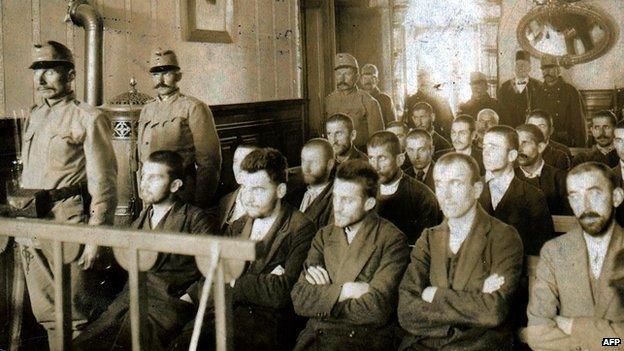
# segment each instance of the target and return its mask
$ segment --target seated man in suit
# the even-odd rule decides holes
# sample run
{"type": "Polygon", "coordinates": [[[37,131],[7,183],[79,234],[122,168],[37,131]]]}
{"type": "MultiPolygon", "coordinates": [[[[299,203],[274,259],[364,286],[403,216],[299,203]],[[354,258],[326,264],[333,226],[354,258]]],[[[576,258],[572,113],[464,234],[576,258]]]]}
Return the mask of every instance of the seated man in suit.
{"type": "MultiPolygon", "coordinates": [[[[407,237],[410,245],[416,241],[424,229],[438,224],[442,218],[439,209],[434,193],[426,185],[403,173],[400,167],[406,155],[401,153],[398,139],[393,133],[382,131],[372,135],[367,146],[369,162],[379,176],[379,195],[377,211],[380,216],[388,220],[398,227],[407,237]]],[[[427,138],[431,137],[425,130],[417,129],[427,138]]]]}
{"type": "Polygon", "coordinates": [[[348,116],[343,114],[335,114],[328,118],[325,125],[327,136],[327,140],[332,144],[337,165],[347,160],[360,159],[366,159],[366,155],[361,151],[357,149],[353,143],[357,135],[352,119],[348,116]]]}
{"type": "Polygon", "coordinates": [[[604,163],[611,168],[617,166],[619,162],[619,158],[613,144],[614,138],[613,132],[617,122],[617,118],[613,112],[607,110],[603,110],[592,115],[591,120],[591,133],[596,143],[589,151],[581,153],[575,156],[572,162],[572,166],[575,166],[584,162],[594,161],[604,163]]]}
{"type": "MultiPolygon", "coordinates": [[[[619,121],[614,130],[614,145],[617,153],[620,160],[618,164],[611,169],[616,176],[620,187],[624,185],[623,177],[624,163],[624,121],[619,121]]],[[[617,205],[615,217],[618,224],[624,225],[624,205],[620,204],[622,205],[618,206],[617,205]]]]}
{"type": "Polygon", "coordinates": [[[551,139],[554,132],[554,127],[552,117],[547,111],[537,109],[531,111],[528,115],[526,121],[527,124],[531,124],[537,126],[542,132],[545,138],[546,147],[543,153],[543,158],[546,163],[561,170],[568,171],[572,157],[570,149],[566,146],[551,139]]]}
{"type": "Polygon", "coordinates": [[[417,128],[411,131],[406,139],[406,154],[411,166],[408,169],[404,168],[405,173],[428,186],[433,191],[435,190],[432,176],[434,161],[433,162],[434,147],[431,135],[424,129],[417,128]]]}
{"type": "Polygon", "coordinates": [[[519,179],[514,175],[514,166],[518,153],[519,146],[518,135],[513,128],[506,126],[494,126],[487,131],[484,137],[483,159],[486,172],[485,178],[486,184],[479,200],[483,208],[489,213],[500,220],[515,227],[523,241],[525,255],[538,255],[543,243],[552,238],[554,234],[554,226],[545,196],[539,189],[519,179]]]}
{"type": "MultiPolygon", "coordinates": [[[[219,222],[220,231],[224,231],[227,227],[229,225],[244,215],[244,206],[243,206],[239,187],[235,190],[222,197],[219,201],[215,211],[219,222]]],[[[255,146],[257,145],[241,143],[236,148],[233,155],[232,168],[236,183],[240,185],[241,181],[241,172],[240,165],[245,157],[259,147],[255,146]]]]}
{"type": "Polygon", "coordinates": [[[528,310],[528,324],[526,335],[529,345],[536,350],[602,350],[603,338],[624,338],[624,305],[610,281],[615,270],[617,253],[624,249],[624,230],[614,220],[614,208],[621,204],[624,197],[624,193],[618,185],[613,173],[604,163],[588,162],[575,167],[568,173],[566,185],[570,204],[579,225],[569,232],[546,243],[542,249],[537,271],[536,285],[532,288],[528,310]]]}
{"type": "MultiPolygon", "coordinates": [[[[154,231],[177,232],[200,235],[213,232],[217,226],[216,221],[212,220],[199,208],[182,202],[175,195],[183,187],[184,171],[183,158],[173,151],[155,151],[148,157],[141,170],[140,194],[145,208],[131,226],[135,229],[154,231]]],[[[173,254],[159,253],[156,263],[146,272],[147,288],[147,328],[141,332],[147,333],[150,344],[144,346],[146,350],[165,350],[171,336],[180,332],[185,324],[194,318],[196,310],[193,305],[180,299],[188,287],[202,276],[196,266],[194,257],[173,254]]],[[[132,346],[129,312],[129,290],[128,284],[101,316],[86,327],[74,341],[73,350],[130,350],[132,346]]]]}
{"type": "MultiPolygon", "coordinates": [[[[242,177],[240,193],[247,213],[227,228],[226,236],[248,239],[259,242],[261,248],[255,260],[249,264],[237,268],[231,263],[226,271],[243,271],[239,277],[229,282],[228,287],[232,296],[233,336],[234,350],[291,350],[294,345],[296,335],[299,331],[290,296],[291,289],[298,277],[316,230],[316,226],[299,211],[282,201],[286,193],[286,160],[276,149],[264,148],[252,151],[241,163],[242,177]]],[[[208,314],[202,330],[199,349],[205,350],[214,348],[214,323],[212,314],[208,314]]],[[[189,323],[182,334],[170,346],[169,350],[188,350],[194,323],[189,323]]],[[[189,288],[187,297],[198,305],[204,278],[189,288]]]]}
{"type": "Polygon", "coordinates": [[[516,129],[519,140],[519,146],[517,162],[519,166],[515,168],[515,175],[520,179],[540,189],[546,197],[551,214],[564,215],[571,215],[571,210],[567,204],[565,185],[566,172],[545,163],[542,157],[543,151],[546,147],[545,139],[540,129],[536,126],[528,124],[521,124],[516,129]]]}
{"type": "Polygon", "coordinates": [[[482,156],[482,150],[474,144],[477,136],[476,131],[476,123],[473,117],[464,114],[456,117],[451,126],[451,140],[453,147],[448,149],[436,151],[433,159],[437,159],[443,155],[452,151],[464,154],[473,157],[477,162],[480,167],[480,174],[483,175],[485,171],[484,170],[482,156]]]}
{"type": "Polygon", "coordinates": [[[409,249],[405,235],[390,222],[378,216],[375,212],[378,176],[374,169],[363,160],[346,161],[338,167],[333,192],[335,223],[319,230],[314,238],[302,272],[291,293],[295,310],[299,315],[309,318],[306,328],[299,335],[295,350],[387,350],[393,346],[396,323],[397,291],[399,283],[409,259],[409,249]]]}
{"type": "Polygon", "coordinates": [[[442,224],[425,230],[412,251],[411,260],[399,288],[399,299],[398,316],[401,327],[408,332],[401,346],[400,350],[512,350],[512,333],[507,316],[513,295],[521,275],[523,254],[521,239],[514,228],[487,214],[477,202],[483,188],[478,165],[470,156],[452,152],[441,157],[434,167],[434,177],[436,184],[436,194],[445,217],[442,224]]]}
{"type": "Polygon", "coordinates": [[[335,165],[334,152],[330,143],[326,139],[316,138],[307,142],[302,149],[301,154],[301,168],[305,186],[300,186],[294,189],[288,191],[285,200],[297,208],[316,224],[317,228],[321,228],[333,222],[332,192],[333,180],[331,176],[334,172],[335,165]]]}
{"type": "Polygon", "coordinates": [[[425,102],[419,102],[412,107],[410,117],[415,129],[416,128],[421,128],[429,132],[432,138],[435,150],[440,150],[450,148],[451,144],[443,137],[435,131],[434,127],[435,117],[432,106],[425,102]]]}

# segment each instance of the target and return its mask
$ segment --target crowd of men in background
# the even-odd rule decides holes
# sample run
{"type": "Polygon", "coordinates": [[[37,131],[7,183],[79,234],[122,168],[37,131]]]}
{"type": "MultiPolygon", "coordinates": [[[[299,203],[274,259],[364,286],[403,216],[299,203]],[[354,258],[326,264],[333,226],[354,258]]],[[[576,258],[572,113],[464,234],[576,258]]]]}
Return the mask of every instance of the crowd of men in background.
{"type": "MultiPolygon", "coordinates": [[[[419,92],[407,99],[404,119],[397,119],[391,99],[379,91],[377,68],[368,64],[360,70],[356,59],[348,54],[337,54],[335,70],[336,91],[328,96],[320,135],[307,141],[301,151],[301,166],[292,170],[279,150],[241,142],[234,151],[233,170],[238,188],[210,206],[221,164],[219,143],[210,109],[203,103],[179,92],[177,85],[182,76],[175,52],[158,49],[152,56],[150,72],[159,97],[142,109],[139,127],[140,193],[144,209],[131,226],[148,231],[174,231],[197,235],[212,234],[258,241],[261,249],[253,263],[224,262],[231,274],[226,287],[231,295],[235,350],[448,350],[600,349],[604,337],[624,337],[623,263],[624,233],[619,223],[624,192],[621,187],[624,158],[624,127],[609,110],[591,116],[591,133],[597,145],[571,159],[570,146],[585,146],[585,126],[579,94],[560,78],[556,61],[543,59],[544,84],[529,77],[530,57],[524,51],[516,55],[516,77],[500,86],[500,102],[487,95],[487,77],[479,73],[471,74],[472,99],[460,106],[457,117],[435,91],[425,72],[418,74],[419,92]],[[574,215],[579,223],[571,232],[556,236],[552,214],[574,215]],[[539,257],[536,273],[530,277],[529,260],[539,257]]],[[[109,224],[114,205],[116,167],[105,114],[76,100],[70,88],[75,75],[72,53],[62,44],[51,42],[35,47],[34,78],[41,99],[25,126],[23,183],[31,188],[54,189],[86,180],[91,202],[77,195],[56,203],[49,218],[61,222],[109,224]]],[[[188,350],[204,280],[191,257],[161,253],[147,275],[146,349],[188,350]]],[[[87,246],[71,268],[75,350],[131,349],[128,286],[98,309],[89,304],[90,294],[82,283],[100,249],[87,246]]],[[[28,291],[35,316],[54,341],[54,286],[45,245],[35,241],[19,243],[28,291]]],[[[201,350],[214,347],[214,314],[207,313],[200,339],[201,350]]]]}

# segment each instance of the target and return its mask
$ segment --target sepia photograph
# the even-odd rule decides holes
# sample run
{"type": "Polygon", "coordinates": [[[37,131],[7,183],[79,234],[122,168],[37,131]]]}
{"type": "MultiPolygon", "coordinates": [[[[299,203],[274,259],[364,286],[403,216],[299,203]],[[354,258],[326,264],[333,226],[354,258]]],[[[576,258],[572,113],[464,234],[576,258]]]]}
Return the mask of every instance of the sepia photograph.
{"type": "Polygon", "coordinates": [[[434,351],[567,351],[624,350],[624,0],[0,0],[0,351],[196,351],[434,351]]]}

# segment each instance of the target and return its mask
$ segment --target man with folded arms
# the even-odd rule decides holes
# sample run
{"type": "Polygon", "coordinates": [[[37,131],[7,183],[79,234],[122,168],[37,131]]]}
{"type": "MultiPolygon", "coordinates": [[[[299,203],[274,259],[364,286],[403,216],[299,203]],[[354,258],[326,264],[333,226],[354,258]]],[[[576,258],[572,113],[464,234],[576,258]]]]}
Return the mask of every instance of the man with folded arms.
{"type": "Polygon", "coordinates": [[[313,241],[301,274],[291,293],[295,310],[299,315],[309,318],[307,325],[298,338],[295,350],[387,350],[393,348],[398,285],[408,262],[409,250],[405,236],[394,225],[378,216],[375,212],[378,176],[374,169],[364,161],[356,160],[339,165],[333,190],[334,224],[319,230],[313,241]]]}
{"type": "Polygon", "coordinates": [[[588,162],[575,167],[568,174],[566,183],[569,201],[579,225],[567,233],[546,243],[542,248],[535,285],[532,289],[528,309],[528,324],[526,334],[529,345],[536,350],[603,350],[603,338],[624,338],[624,305],[612,280],[622,264],[616,257],[624,248],[624,230],[614,220],[615,208],[623,202],[624,192],[618,185],[614,174],[606,165],[595,162],[588,162]]]}
{"type": "Polygon", "coordinates": [[[477,202],[483,189],[477,163],[469,156],[453,152],[440,157],[434,168],[434,177],[436,184],[436,195],[445,217],[442,224],[425,230],[412,251],[411,261],[400,285],[398,315],[400,324],[408,333],[403,340],[400,350],[430,350],[437,349],[460,350],[511,350],[513,337],[507,317],[512,298],[521,274],[523,251],[521,239],[514,228],[487,214],[477,202]]]}

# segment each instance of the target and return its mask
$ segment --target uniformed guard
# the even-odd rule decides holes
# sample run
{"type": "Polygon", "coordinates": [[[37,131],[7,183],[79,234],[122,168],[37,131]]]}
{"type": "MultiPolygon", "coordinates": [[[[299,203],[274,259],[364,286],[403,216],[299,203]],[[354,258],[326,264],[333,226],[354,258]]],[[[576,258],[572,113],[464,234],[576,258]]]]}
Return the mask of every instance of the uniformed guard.
{"type": "Polygon", "coordinates": [[[180,196],[186,201],[203,208],[208,208],[215,193],[219,178],[222,158],[220,144],[217,134],[213,115],[209,107],[204,103],[195,98],[183,94],[179,92],[178,84],[182,77],[176,54],[171,50],[165,50],[158,48],[152,55],[150,72],[158,97],[143,107],[138,123],[138,153],[140,164],[144,163],[152,152],[162,150],[168,150],[178,152],[184,158],[185,172],[184,187],[180,196]]]}
{"type": "Polygon", "coordinates": [[[582,99],[578,90],[570,84],[564,81],[560,74],[560,70],[558,62],[556,58],[549,56],[545,56],[541,62],[541,67],[544,79],[543,90],[543,94],[538,98],[536,107],[547,111],[552,117],[554,124],[554,133],[551,138],[569,147],[585,147],[587,137],[585,115],[582,99]]]}
{"type": "Polygon", "coordinates": [[[364,149],[369,136],[376,132],[384,129],[384,124],[379,103],[365,91],[358,89],[356,85],[359,77],[359,67],[356,58],[347,53],[337,53],[334,66],[336,90],[327,97],[325,103],[325,114],[323,124],[325,126],[325,120],[331,116],[337,114],[344,114],[352,118],[357,135],[353,145],[360,149],[364,149]]]}
{"type": "Polygon", "coordinates": [[[367,92],[376,100],[377,100],[380,106],[384,123],[387,127],[389,123],[394,122],[396,118],[394,106],[392,99],[388,94],[381,92],[378,86],[379,80],[379,75],[378,68],[374,65],[369,63],[362,67],[360,80],[361,88],[367,92]]]}
{"type": "Polygon", "coordinates": [[[487,76],[481,72],[472,72],[470,75],[470,85],[472,93],[471,99],[459,105],[459,109],[458,114],[466,114],[476,118],[479,112],[484,109],[493,109],[501,118],[501,120],[504,120],[505,111],[500,103],[496,99],[491,97],[488,92],[488,83],[487,76]]]}
{"type": "MultiPolygon", "coordinates": [[[[22,187],[28,189],[69,189],[86,182],[91,204],[86,204],[88,197],[78,193],[55,203],[47,217],[51,220],[67,223],[88,223],[92,225],[112,224],[116,205],[116,184],[117,168],[115,155],[111,142],[111,131],[109,118],[104,112],[76,99],[70,85],[75,78],[74,61],[70,50],[59,42],[50,41],[34,47],[34,60],[30,67],[34,73],[34,83],[41,102],[33,108],[25,123],[22,152],[23,158],[22,187]]],[[[37,321],[46,328],[51,345],[54,339],[55,310],[54,305],[54,280],[51,268],[52,262],[45,243],[21,238],[20,253],[31,305],[37,321]]],[[[72,313],[74,328],[93,314],[99,296],[97,289],[89,291],[88,282],[94,280],[96,272],[90,269],[99,253],[98,246],[86,245],[78,261],[71,265],[72,313]]]]}

